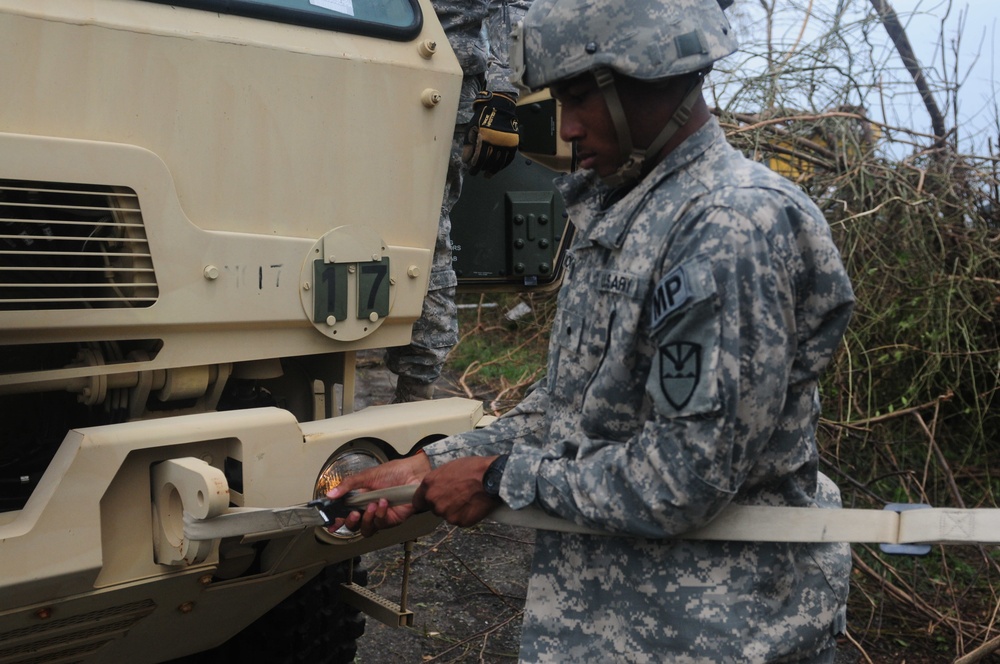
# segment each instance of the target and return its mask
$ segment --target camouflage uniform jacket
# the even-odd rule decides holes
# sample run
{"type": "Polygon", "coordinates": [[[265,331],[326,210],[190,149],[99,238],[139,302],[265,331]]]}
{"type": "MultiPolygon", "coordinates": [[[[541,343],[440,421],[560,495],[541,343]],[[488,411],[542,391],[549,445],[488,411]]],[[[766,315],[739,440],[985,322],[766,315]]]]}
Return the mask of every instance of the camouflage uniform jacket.
{"type": "Polygon", "coordinates": [[[463,160],[463,149],[474,114],[473,103],[478,93],[485,88],[495,92],[505,92],[517,98],[516,87],[510,82],[509,39],[511,28],[527,10],[530,0],[433,0],[432,4],[464,73],[444,190],[427,296],[424,301],[421,316],[414,324],[409,345],[387,349],[386,365],[405,382],[397,384],[397,397],[407,398],[398,385],[413,384],[429,385],[439,377],[448,354],[458,341],[458,326],[454,292],[458,280],[453,268],[450,213],[460,196],[467,167],[463,160]]]}
{"type": "Polygon", "coordinates": [[[833,657],[833,634],[843,626],[850,560],[848,545],[706,542],[665,539],[708,523],[729,503],[839,507],[839,491],[816,467],[817,379],[841,340],[853,305],[852,291],[826,222],[814,204],[795,186],[733,150],[713,118],[624,196],[604,207],[608,190],[587,170],[558,181],[577,229],[551,333],[547,378],[519,406],[487,428],[442,440],[426,449],[433,466],[459,456],[511,453],[501,485],[501,498],[514,509],[532,505],[575,522],[620,534],[614,537],[538,532],[522,635],[522,661],[631,662],[761,662],[833,657]]]}
{"type": "Polygon", "coordinates": [[[504,92],[517,97],[518,88],[510,81],[510,71],[508,57],[508,41],[512,26],[525,13],[530,0],[432,0],[432,5],[463,71],[464,78],[457,120],[458,124],[470,122],[472,115],[472,102],[477,92],[484,88],[496,92],[504,92]]]}

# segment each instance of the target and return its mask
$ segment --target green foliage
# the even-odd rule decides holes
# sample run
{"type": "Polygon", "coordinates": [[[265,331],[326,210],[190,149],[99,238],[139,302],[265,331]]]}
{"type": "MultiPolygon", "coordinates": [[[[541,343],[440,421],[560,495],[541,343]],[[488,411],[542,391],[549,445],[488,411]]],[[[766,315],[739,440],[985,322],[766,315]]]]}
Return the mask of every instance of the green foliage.
{"type": "Polygon", "coordinates": [[[877,163],[868,166],[885,185],[872,194],[877,210],[846,175],[838,180],[825,209],[852,277],[858,300],[855,316],[844,347],[828,378],[847,391],[830,416],[845,423],[942,399],[942,417],[950,422],[950,429],[968,444],[978,445],[995,436],[1000,415],[991,410],[1000,369],[1000,349],[995,322],[1000,286],[1000,248],[997,244],[997,229],[976,209],[976,188],[958,180],[963,174],[950,167],[946,156],[918,171],[905,165],[877,163]]]}
{"type": "Polygon", "coordinates": [[[554,307],[554,298],[543,295],[514,295],[496,293],[485,295],[459,295],[459,317],[460,341],[449,357],[449,368],[460,375],[457,379],[460,388],[466,395],[486,399],[492,413],[499,415],[520,401],[528,387],[543,377],[546,365],[548,339],[554,307]],[[507,314],[519,306],[527,311],[513,320],[507,314]]]}

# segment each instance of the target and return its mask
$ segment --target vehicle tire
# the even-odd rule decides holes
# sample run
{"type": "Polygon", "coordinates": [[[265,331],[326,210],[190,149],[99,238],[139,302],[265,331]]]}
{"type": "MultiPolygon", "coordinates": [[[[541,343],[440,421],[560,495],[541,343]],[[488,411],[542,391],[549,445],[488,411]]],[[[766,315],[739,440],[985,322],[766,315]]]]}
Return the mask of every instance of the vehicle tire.
{"type": "MultiPolygon", "coordinates": [[[[365,631],[365,616],[358,610],[340,601],[338,597],[338,586],[349,579],[350,564],[345,562],[324,568],[320,574],[227,642],[211,650],[175,660],[170,664],[197,664],[222,661],[265,662],[272,664],[352,664],[356,656],[357,640],[365,631]]],[[[367,586],[367,571],[355,559],[354,582],[367,586]]]]}

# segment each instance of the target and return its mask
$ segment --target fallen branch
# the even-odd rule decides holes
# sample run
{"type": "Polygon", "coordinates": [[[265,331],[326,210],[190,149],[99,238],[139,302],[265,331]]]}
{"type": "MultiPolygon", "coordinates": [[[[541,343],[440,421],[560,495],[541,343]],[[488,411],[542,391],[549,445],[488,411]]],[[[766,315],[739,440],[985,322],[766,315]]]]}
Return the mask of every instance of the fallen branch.
{"type": "Polygon", "coordinates": [[[996,637],[979,646],[971,652],[955,660],[953,664],[973,664],[980,661],[1000,649],[1000,637],[996,637]]]}

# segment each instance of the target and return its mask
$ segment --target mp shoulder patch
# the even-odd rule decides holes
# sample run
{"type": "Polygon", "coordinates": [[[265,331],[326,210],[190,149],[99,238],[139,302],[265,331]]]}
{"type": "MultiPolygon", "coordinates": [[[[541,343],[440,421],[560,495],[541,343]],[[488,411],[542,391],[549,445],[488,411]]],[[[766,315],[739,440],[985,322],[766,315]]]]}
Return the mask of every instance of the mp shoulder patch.
{"type": "Polygon", "coordinates": [[[688,277],[683,266],[678,266],[663,277],[657,284],[654,290],[652,300],[651,323],[652,329],[657,329],[669,315],[685,304],[691,298],[691,290],[688,277]]]}

